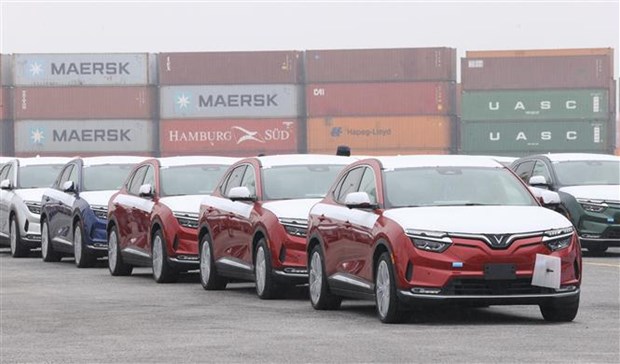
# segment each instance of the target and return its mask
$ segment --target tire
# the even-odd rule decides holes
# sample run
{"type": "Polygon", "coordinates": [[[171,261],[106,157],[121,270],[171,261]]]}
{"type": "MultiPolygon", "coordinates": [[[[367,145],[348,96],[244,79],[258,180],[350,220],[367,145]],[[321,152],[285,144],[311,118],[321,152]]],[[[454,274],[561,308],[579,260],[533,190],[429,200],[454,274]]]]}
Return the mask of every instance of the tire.
{"type": "Polygon", "coordinates": [[[120,247],[118,241],[118,234],[116,226],[113,226],[108,233],[108,265],[111,276],[127,276],[131,274],[133,267],[130,265],[124,263],[122,257],[120,247]]]}
{"type": "Polygon", "coordinates": [[[405,317],[404,310],[402,310],[400,302],[397,295],[396,284],[394,276],[394,271],[389,253],[385,252],[380,257],[378,261],[375,276],[375,298],[377,310],[377,314],[380,320],[384,323],[398,323],[403,321],[405,317]]]}
{"type": "Polygon", "coordinates": [[[61,260],[60,254],[54,250],[50,237],[48,224],[46,220],[43,220],[41,227],[41,248],[42,260],[45,262],[57,262],[61,260]]]}
{"type": "Polygon", "coordinates": [[[10,248],[11,256],[15,258],[24,257],[28,255],[31,250],[24,246],[20,236],[19,230],[16,217],[12,216],[9,223],[9,234],[10,248]]]}
{"type": "Polygon", "coordinates": [[[207,233],[201,240],[199,248],[200,248],[200,280],[202,287],[206,290],[222,290],[226,288],[227,283],[227,279],[219,275],[214,263],[213,252],[209,235],[207,233]]]}
{"type": "Polygon", "coordinates": [[[81,223],[77,222],[74,227],[73,241],[74,255],[75,259],[75,263],[78,268],[89,268],[94,266],[96,261],[96,257],[91,253],[87,250],[83,243],[83,236],[81,223]]]}
{"type": "Polygon", "coordinates": [[[314,309],[319,310],[335,310],[341,307],[342,297],[333,295],[329,290],[322,251],[320,245],[316,244],[311,251],[308,264],[309,276],[309,294],[311,303],[314,309]]]}
{"type": "Polygon", "coordinates": [[[265,238],[261,238],[257,245],[254,257],[255,257],[254,268],[256,287],[256,291],[259,298],[264,299],[271,299],[276,298],[279,291],[278,286],[274,280],[272,266],[271,255],[268,247],[265,238]]]}
{"type": "Polygon", "coordinates": [[[545,321],[554,322],[569,322],[573,321],[576,316],[578,312],[579,306],[579,296],[575,299],[569,300],[563,300],[557,301],[552,304],[543,305],[539,305],[540,310],[543,317],[545,321]]]}
{"type": "Polygon", "coordinates": [[[175,282],[178,278],[178,273],[170,265],[167,258],[167,250],[165,241],[161,230],[156,230],[156,231],[152,239],[152,252],[151,256],[152,258],[153,278],[158,283],[170,283],[175,282]]]}
{"type": "Polygon", "coordinates": [[[586,249],[591,253],[596,254],[601,254],[605,253],[608,249],[608,247],[606,246],[591,246],[586,249]]]}

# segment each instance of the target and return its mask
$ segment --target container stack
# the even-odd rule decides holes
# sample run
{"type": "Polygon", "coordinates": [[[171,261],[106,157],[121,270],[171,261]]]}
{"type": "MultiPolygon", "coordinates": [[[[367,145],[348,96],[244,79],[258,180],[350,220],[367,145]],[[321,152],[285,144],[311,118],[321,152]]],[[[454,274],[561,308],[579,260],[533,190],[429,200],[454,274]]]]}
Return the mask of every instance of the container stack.
{"type": "Polygon", "coordinates": [[[300,151],[299,133],[304,128],[301,119],[303,102],[301,51],[265,51],[261,52],[212,52],[190,53],[161,53],[159,58],[160,106],[160,121],[159,132],[161,155],[166,156],[197,154],[245,157],[260,154],[296,153],[300,151]]]}
{"type": "Polygon", "coordinates": [[[10,83],[11,85],[10,74],[10,58],[8,55],[0,54],[0,156],[12,156],[13,154],[12,142],[13,136],[12,125],[11,104],[10,100],[11,94],[10,83]]]}
{"type": "Polygon", "coordinates": [[[16,156],[49,155],[115,155],[122,154],[152,156],[156,148],[154,114],[156,89],[149,80],[149,57],[146,53],[107,54],[13,54],[13,77],[15,86],[13,95],[14,129],[14,146],[16,156]]]}
{"type": "Polygon", "coordinates": [[[578,152],[613,153],[615,141],[615,83],[613,79],[613,48],[598,49],[570,49],[514,51],[479,51],[467,52],[461,63],[462,83],[460,133],[460,152],[464,154],[482,154],[519,156],[535,153],[558,152],[578,152]]]}
{"type": "Polygon", "coordinates": [[[446,154],[451,152],[453,129],[455,114],[456,50],[451,48],[409,48],[405,49],[318,50],[307,51],[305,63],[306,77],[307,149],[309,153],[334,153],[338,145],[349,145],[354,154],[368,155],[419,154],[446,154]]]}

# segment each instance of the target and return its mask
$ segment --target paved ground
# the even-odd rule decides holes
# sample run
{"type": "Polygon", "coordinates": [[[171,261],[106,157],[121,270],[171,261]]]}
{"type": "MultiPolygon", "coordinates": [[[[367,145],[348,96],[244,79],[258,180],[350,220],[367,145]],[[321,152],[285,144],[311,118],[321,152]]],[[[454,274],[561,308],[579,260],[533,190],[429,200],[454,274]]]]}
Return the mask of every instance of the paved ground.
{"type": "Polygon", "coordinates": [[[316,312],[311,307],[304,289],[296,290],[283,300],[261,301],[256,297],[253,285],[236,284],[224,292],[206,292],[201,288],[196,274],[185,275],[178,284],[154,284],[149,269],[138,269],[131,277],[111,277],[104,263],[100,268],[78,270],[68,258],[60,263],[43,263],[40,258],[12,259],[6,250],[0,250],[0,363],[23,362],[81,363],[104,362],[142,363],[209,362],[275,362],[290,363],[305,362],[328,363],[389,362],[527,363],[556,362],[620,363],[620,249],[613,249],[603,257],[585,257],[584,272],[580,310],[575,322],[564,324],[545,323],[536,306],[501,306],[482,309],[449,309],[417,312],[410,322],[402,325],[383,325],[376,318],[373,304],[362,301],[346,301],[341,310],[333,312],[316,312]]]}

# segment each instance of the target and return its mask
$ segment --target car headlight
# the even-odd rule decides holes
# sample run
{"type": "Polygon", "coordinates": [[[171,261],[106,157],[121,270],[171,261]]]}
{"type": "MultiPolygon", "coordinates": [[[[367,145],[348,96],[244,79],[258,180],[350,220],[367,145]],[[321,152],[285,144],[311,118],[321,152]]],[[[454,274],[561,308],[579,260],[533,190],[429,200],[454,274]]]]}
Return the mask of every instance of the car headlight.
{"type": "Polygon", "coordinates": [[[608,206],[605,202],[598,200],[577,199],[577,201],[582,207],[585,211],[599,213],[604,211],[608,206]]]}
{"type": "Polygon", "coordinates": [[[427,231],[411,230],[407,230],[406,234],[417,249],[428,251],[440,253],[446,250],[452,243],[452,241],[448,234],[443,232],[427,231]]]}
{"type": "Polygon", "coordinates": [[[107,206],[99,205],[91,205],[91,209],[97,218],[107,220],[108,209],[107,206]]]}
{"type": "Polygon", "coordinates": [[[545,245],[552,251],[556,251],[565,248],[569,246],[572,240],[574,234],[574,230],[571,226],[566,228],[545,231],[542,240],[545,245]]]}
{"type": "Polygon", "coordinates": [[[175,217],[180,225],[184,227],[195,229],[197,229],[198,225],[198,214],[194,213],[182,212],[173,212],[174,217],[175,217]]]}
{"type": "Polygon", "coordinates": [[[288,234],[294,236],[302,237],[306,237],[307,233],[308,223],[309,222],[305,219],[281,218],[280,217],[279,221],[283,226],[288,234]]]}
{"type": "Polygon", "coordinates": [[[32,201],[26,201],[23,203],[25,203],[29,211],[34,214],[40,215],[41,213],[41,204],[40,202],[32,201]]]}

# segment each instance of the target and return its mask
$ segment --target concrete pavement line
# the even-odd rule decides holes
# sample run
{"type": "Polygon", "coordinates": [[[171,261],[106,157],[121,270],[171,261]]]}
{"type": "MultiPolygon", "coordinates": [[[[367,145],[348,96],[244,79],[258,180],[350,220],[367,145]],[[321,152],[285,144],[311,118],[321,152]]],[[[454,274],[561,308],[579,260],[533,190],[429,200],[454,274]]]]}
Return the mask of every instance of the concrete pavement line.
{"type": "Polygon", "coordinates": [[[620,265],[615,264],[597,263],[584,262],[583,264],[586,265],[604,266],[612,267],[616,268],[620,268],[620,265]]]}

